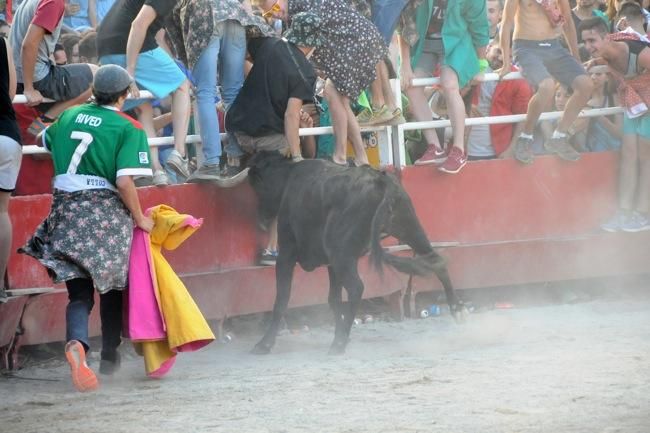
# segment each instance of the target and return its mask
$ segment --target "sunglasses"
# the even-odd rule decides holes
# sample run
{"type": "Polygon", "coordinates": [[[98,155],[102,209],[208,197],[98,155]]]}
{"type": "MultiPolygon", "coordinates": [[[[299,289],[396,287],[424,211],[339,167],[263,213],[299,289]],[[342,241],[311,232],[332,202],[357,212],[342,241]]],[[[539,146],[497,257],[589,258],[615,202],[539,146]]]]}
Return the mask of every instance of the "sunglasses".
{"type": "Polygon", "coordinates": [[[278,0],[271,7],[268,11],[263,12],[262,17],[267,19],[273,17],[273,16],[281,11],[281,7],[278,0]]]}

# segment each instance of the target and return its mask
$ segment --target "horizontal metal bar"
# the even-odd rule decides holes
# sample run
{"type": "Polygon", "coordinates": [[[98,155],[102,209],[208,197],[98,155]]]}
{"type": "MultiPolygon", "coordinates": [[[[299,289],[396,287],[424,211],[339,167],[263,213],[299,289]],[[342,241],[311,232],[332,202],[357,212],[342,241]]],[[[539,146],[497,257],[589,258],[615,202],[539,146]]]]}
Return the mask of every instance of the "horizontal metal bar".
{"type": "MultiPolygon", "coordinates": [[[[526,118],[526,114],[511,115],[486,117],[467,118],[465,122],[465,126],[485,125],[523,122],[526,118]]],[[[414,122],[410,122],[397,126],[404,131],[449,127],[451,124],[450,120],[434,120],[436,121],[414,122]]],[[[578,117],[594,117],[611,115],[624,113],[623,107],[611,107],[609,108],[600,108],[584,110],[580,113],[578,117]]],[[[550,120],[562,118],[563,112],[561,111],[550,112],[542,113],[539,120],[550,120]]]]}
{"type": "MultiPolygon", "coordinates": [[[[18,94],[13,98],[12,103],[15,104],[26,104],[28,99],[22,94],[18,94]]],[[[157,99],[150,91],[140,90],[140,96],[136,99],[157,99]]],[[[45,103],[57,102],[48,98],[44,98],[43,101],[45,103]]],[[[127,99],[135,99],[129,93],[127,99]]]]}

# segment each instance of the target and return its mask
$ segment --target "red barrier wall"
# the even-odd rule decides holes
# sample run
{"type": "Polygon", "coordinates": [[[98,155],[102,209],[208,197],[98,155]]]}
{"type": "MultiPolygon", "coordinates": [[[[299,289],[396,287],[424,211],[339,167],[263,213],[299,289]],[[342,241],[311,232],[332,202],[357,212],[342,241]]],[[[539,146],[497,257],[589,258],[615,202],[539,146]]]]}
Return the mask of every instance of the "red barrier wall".
{"type": "MultiPolygon", "coordinates": [[[[585,154],[579,163],[568,163],[551,156],[537,158],[533,165],[523,166],[512,160],[473,161],[458,175],[446,175],[429,166],[405,168],[401,173],[402,181],[431,240],[457,242],[456,246],[441,250],[449,259],[452,280],[458,288],[475,288],[510,284],[644,273],[648,268],[650,233],[612,234],[601,232],[597,226],[615,210],[617,155],[611,153],[585,154]]],[[[274,268],[253,266],[262,237],[257,233],[255,197],[247,184],[230,190],[214,186],[189,184],[162,188],[143,188],[138,191],[145,206],[166,203],[181,212],[204,218],[204,226],[175,251],[167,254],[171,264],[183,279],[206,316],[211,319],[270,310],[275,294],[274,268]]],[[[63,313],[66,301],[65,292],[31,297],[25,308],[23,345],[60,340],[64,335],[63,313]]],[[[9,205],[14,227],[14,248],[21,246],[49,211],[50,195],[14,198],[9,205]]],[[[325,268],[312,273],[296,272],[291,306],[326,303],[328,284],[325,268]]],[[[9,268],[9,284],[11,288],[50,287],[51,283],[44,269],[32,258],[12,254],[9,268]]],[[[361,273],[366,285],[365,297],[383,296],[404,288],[408,278],[387,269],[383,278],[368,268],[366,259],[361,262],[361,273]]],[[[414,290],[430,290],[439,287],[433,279],[415,279],[414,290]]]]}

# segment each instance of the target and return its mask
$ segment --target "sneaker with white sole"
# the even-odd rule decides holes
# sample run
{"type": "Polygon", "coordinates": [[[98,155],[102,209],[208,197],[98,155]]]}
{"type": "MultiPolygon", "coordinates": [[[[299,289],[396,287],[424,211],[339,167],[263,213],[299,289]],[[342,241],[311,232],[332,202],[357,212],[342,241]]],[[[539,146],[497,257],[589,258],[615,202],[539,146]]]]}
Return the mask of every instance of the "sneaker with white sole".
{"type": "Polygon", "coordinates": [[[533,138],[519,136],[515,142],[514,155],[515,159],[520,162],[524,164],[531,164],[534,160],[534,155],[531,148],[533,144],[533,138]]]}
{"type": "Polygon", "coordinates": [[[78,340],[70,340],[65,347],[65,355],[70,367],[73,384],[78,391],[83,392],[92,391],[97,389],[99,385],[98,379],[92,369],[90,369],[86,361],[86,356],[84,346],[78,340]]]}
{"type": "Polygon", "coordinates": [[[188,159],[181,156],[179,152],[174,149],[170,153],[166,163],[169,167],[172,170],[180,176],[186,179],[190,176],[188,164],[188,159]]]}
{"type": "Polygon", "coordinates": [[[218,181],[221,175],[221,170],[218,162],[215,164],[204,164],[195,171],[192,174],[186,181],[190,183],[194,183],[204,181],[218,181]]]}
{"type": "Polygon", "coordinates": [[[614,215],[600,226],[602,230],[612,233],[618,232],[622,230],[622,228],[626,223],[628,216],[629,212],[627,212],[619,208],[614,215]]]}
{"type": "Polygon", "coordinates": [[[168,177],[165,171],[163,170],[156,170],[153,174],[153,179],[152,181],[154,186],[166,186],[170,184],[168,177]]]}
{"type": "Polygon", "coordinates": [[[414,165],[423,165],[441,163],[445,162],[447,158],[447,152],[434,144],[430,144],[422,156],[414,162],[414,165]]]}
{"type": "Polygon", "coordinates": [[[562,137],[552,138],[544,142],[544,147],[547,152],[557,154],[561,159],[572,162],[578,161],[581,157],[580,153],[576,151],[568,141],[569,137],[567,135],[562,137]]]}
{"type": "Polygon", "coordinates": [[[650,230],[650,220],[644,215],[638,212],[634,211],[625,222],[621,227],[621,231],[633,233],[650,230]]]}
{"type": "Polygon", "coordinates": [[[263,249],[265,250],[261,253],[260,260],[260,265],[271,266],[275,266],[277,261],[278,253],[277,251],[273,251],[268,249],[263,249]]]}
{"type": "Polygon", "coordinates": [[[444,163],[437,170],[450,174],[455,174],[459,172],[464,167],[467,162],[467,156],[465,152],[457,147],[453,146],[450,151],[448,156],[444,163]]]}

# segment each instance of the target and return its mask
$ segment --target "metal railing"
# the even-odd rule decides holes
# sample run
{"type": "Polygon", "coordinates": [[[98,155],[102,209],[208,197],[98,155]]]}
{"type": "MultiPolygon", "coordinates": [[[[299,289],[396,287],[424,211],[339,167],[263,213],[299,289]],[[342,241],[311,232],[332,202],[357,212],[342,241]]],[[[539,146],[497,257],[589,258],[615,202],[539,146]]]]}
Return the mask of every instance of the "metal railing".
{"type": "MultiPolygon", "coordinates": [[[[378,132],[385,135],[384,145],[380,146],[380,159],[384,165],[395,165],[397,169],[406,165],[405,131],[451,127],[451,120],[434,120],[421,122],[409,122],[395,126],[377,126],[361,127],[362,132],[378,132]]],[[[465,126],[517,123],[525,120],[526,114],[466,118],[465,126]]],[[[623,113],[624,109],[620,107],[612,107],[584,110],[577,116],[582,118],[604,116],[623,113]]],[[[331,135],[334,131],[330,125],[326,127],[300,128],[299,133],[300,137],[309,136],[331,135]]],[[[520,72],[510,72],[501,79],[497,73],[486,73],[478,81],[491,81],[524,79],[520,72]]],[[[416,78],[412,80],[412,86],[423,87],[440,85],[440,78],[416,78]]],[[[158,146],[173,145],[174,141],[173,137],[148,138],[149,146],[158,146]]],[[[42,147],[33,145],[23,146],[23,154],[35,154],[48,153],[42,147]]],[[[561,118],[563,112],[556,111],[542,113],[539,120],[552,120],[561,118]]],[[[401,107],[401,93],[399,80],[391,80],[397,103],[401,107]]],[[[201,145],[200,135],[188,135],[185,142],[201,145]]],[[[150,99],[155,98],[149,91],[140,91],[140,99],[150,99]]],[[[16,95],[13,102],[18,104],[27,102],[24,95],[16,95]]],[[[227,140],[227,134],[221,133],[222,140],[227,140]]],[[[599,68],[606,72],[607,68],[600,66],[599,68]]]]}

